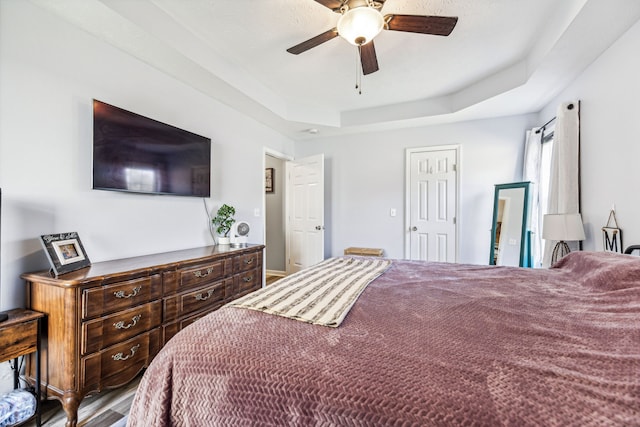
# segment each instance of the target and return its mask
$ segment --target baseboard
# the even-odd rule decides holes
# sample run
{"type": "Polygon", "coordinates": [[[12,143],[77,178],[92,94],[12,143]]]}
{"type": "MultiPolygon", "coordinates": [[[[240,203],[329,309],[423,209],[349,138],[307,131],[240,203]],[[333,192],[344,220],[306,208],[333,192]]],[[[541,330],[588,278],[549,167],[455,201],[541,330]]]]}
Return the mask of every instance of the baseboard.
{"type": "Polygon", "coordinates": [[[284,271],[270,270],[266,270],[266,275],[269,276],[285,277],[286,276],[286,272],[284,271]]]}

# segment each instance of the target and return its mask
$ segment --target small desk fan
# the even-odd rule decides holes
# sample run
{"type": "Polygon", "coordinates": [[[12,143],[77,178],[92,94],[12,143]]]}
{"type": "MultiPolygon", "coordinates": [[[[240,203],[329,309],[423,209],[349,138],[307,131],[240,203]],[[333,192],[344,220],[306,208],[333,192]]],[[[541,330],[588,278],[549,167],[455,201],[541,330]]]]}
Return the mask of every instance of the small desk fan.
{"type": "Polygon", "coordinates": [[[248,240],[248,235],[250,230],[250,226],[248,222],[244,221],[236,221],[232,226],[230,236],[230,242],[232,247],[243,247],[247,246],[248,240]]]}

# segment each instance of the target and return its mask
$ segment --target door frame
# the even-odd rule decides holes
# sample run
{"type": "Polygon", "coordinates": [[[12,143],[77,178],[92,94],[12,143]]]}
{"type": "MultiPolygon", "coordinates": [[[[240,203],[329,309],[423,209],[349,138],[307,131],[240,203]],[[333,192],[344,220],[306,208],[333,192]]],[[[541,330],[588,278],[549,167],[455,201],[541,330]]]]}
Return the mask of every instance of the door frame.
{"type": "MultiPolygon", "coordinates": [[[[266,204],[266,194],[264,191],[264,171],[266,167],[266,155],[277,158],[286,162],[293,160],[293,156],[265,147],[263,147],[262,166],[262,172],[260,175],[262,178],[261,186],[262,192],[262,205],[261,209],[263,213],[262,218],[262,223],[263,233],[262,240],[265,245],[265,250],[263,256],[265,261],[263,263],[263,276],[266,276],[267,271],[266,264],[266,230],[267,226],[266,223],[267,219],[266,204]]],[[[288,208],[288,183],[286,179],[284,179],[284,188],[285,208],[284,212],[285,218],[285,240],[288,233],[286,229],[286,218],[288,214],[287,210],[288,208]]],[[[265,277],[263,277],[263,283],[267,283],[265,277]]],[[[285,259],[286,257],[286,248],[285,250],[285,259]]]]}
{"type": "Polygon", "coordinates": [[[409,228],[411,224],[411,214],[410,210],[411,206],[411,155],[415,153],[436,151],[455,150],[456,180],[455,215],[455,231],[456,235],[455,242],[455,262],[458,262],[460,249],[459,245],[460,237],[460,192],[461,170],[460,164],[461,156],[461,148],[459,144],[453,144],[449,145],[427,146],[423,147],[409,148],[405,149],[405,206],[404,237],[405,242],[404,259],[410,259],[411,251],[410,232],[409,228]]]}

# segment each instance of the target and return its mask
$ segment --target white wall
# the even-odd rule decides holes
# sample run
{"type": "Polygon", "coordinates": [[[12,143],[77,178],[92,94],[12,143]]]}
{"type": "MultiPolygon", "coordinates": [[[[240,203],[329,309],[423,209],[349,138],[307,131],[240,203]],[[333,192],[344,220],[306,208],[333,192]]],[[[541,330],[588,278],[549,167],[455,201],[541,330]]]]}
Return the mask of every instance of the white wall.
{"type": "Polygon", "coordinates": [[[578,78],[542,111],[541,117],[546,120],[554,116],[558,105],[564,101],[581,100],[581,142],[582,212],[587,240],[583,244],[585,250],[603,250],[601,227],[607,222],[610,210],[615,203],[617,222],[622,230],[623,243],[625,247],[634,244],[640,244],[640,201],[638,181],[638,172],[640,165],[640,107],[639,102],[640,86],[640,21],[605,52],[578,78]]]}
{"type": "Polygon", "coordinates": [[[72,26],[27,1],[0,1],[0,185],[2,192],[0,308],[6,309],[25,306],[24,282],[19,277],[22,272],[49,268],[37,238],[42,234],[77,231],[92,262],[212,244],[202,200],[197,198],[138,195],[92,190],[92,98],[97,99],[208,137],[212,138],[212,198],[206,201],[212,210],[223,203],[233,204],[237,211],[236,218],[249,220],[252,225],[252,242],[262,243],[262,218],[254,218],[254,209],[262,207],[264,192],[263,146],[291,155],[294,143],[285,137],[72,26]]]}
{"type": "Polygon", "coordinates": [[[460,174],[459,262],[487,264],[489,257],[494,185],[520,181],[525,129],[536,125],[538,119],[534,114],[496,119],[484,120],[357,135],[321,138],[316,140],[296,143],[296,158],[325,152],[326,181],[325,186],[327,255],[340,255],[347,246],[382,247],[389,258],[404,258],[405,152],[407,148],[442,145],[459,145],[461,149],[460,174]],[[397,209],[397,216],[392,218],[389,214],[391,208],[397,209]]]}

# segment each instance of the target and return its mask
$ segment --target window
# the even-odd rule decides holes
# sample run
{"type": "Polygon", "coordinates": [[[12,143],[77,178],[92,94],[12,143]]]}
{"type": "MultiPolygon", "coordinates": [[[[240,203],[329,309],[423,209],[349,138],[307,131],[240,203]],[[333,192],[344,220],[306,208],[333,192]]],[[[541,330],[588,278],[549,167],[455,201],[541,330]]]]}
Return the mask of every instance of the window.
{"type": "MultiPolygon", "coordinates": [[[[544,215],[548,213],[548,207],[550,186],[551,168],[551,164],[553,149],[554,126],[543,129],[542,143],[541,148],[540,162],[539,183],[538,189],[539,193],[539,218],[542,219],[544,215]]],[[[539,254],[544,254],[546,241],[540,238],[539,242],[541,250],[539,254]]],[[[534,260],[534,264],[541,267],[542,259],[538,260],[534,260]]],[[[540,227],[540,233],[542,230],[540,227]]]]}

